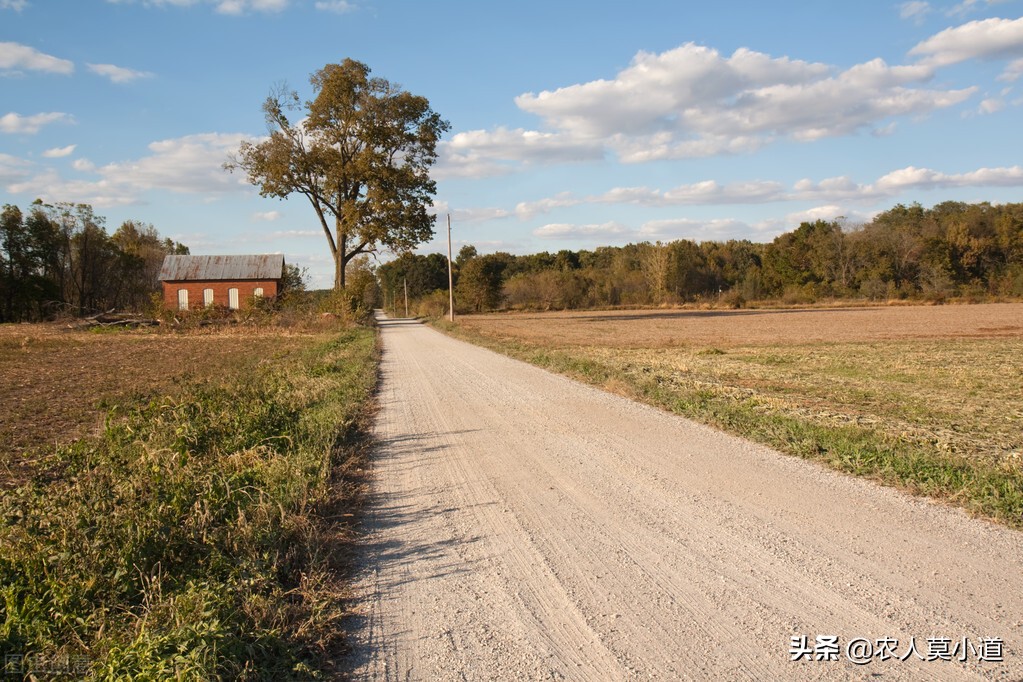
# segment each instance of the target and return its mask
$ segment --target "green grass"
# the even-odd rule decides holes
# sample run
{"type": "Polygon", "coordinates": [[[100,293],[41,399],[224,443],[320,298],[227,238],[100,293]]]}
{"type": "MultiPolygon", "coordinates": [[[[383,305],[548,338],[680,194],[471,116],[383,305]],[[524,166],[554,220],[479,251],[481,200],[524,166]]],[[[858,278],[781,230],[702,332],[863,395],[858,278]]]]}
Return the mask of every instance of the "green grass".
{"type": "Polygon", "coordinates": [[[1023,529],[1023,386],[1023,342],[1017,339],[921,340],[878,343],[805,344],[719,349],[694,348],[620,349],[608,345],[548,347],[523,339],[496,338],[440,321],[436,326],[459,337],[580,380],[597,385],[798,456],[819,461],[838,470],[953,503],[975,514],[1023,529]]]}
{"type": "Polygon", "coordinates": [[[0,505],[0,655],[78,667],[73,676],[91,679],[307,679],[326,669],[340,645],[343,604],[336,577],[343,568],[344,531],[334,521],[357,495],[363,428],[376,377],[375,340],[372,330],[354,329],[305,352],[240,374],[211,379],[174,396],[111,409],[102,435],[58,450],[61,476],[56,482],[39,479],[6,493],[0,505]]]}

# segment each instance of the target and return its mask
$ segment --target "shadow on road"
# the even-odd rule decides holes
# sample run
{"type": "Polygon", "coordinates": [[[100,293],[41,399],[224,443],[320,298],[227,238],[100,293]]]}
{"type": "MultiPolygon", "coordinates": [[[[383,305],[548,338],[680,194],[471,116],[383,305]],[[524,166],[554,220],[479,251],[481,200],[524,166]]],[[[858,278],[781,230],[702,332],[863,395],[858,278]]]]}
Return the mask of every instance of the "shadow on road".
{"type": "Polygon", "coordinates": [[[424,324],[420,320],[413,318],[395,318],[377,317],[376,320],[377,324],[382,327],[419,325],[424,324]]]}
{"type": "MultiPolygon", "coordinates": [[[[452,536],[440,541],[420,540],[434,534],[417,532],[417,528],[460,510],[438,501],[451,498],[444,491],[412,486],[400,494],[375,488],[367,495],[357,534],[352,579],[358,588],[344,623],[352,647],[338,664],[342,679],[361,679],[358,671],[366,671],[375,654],[387,646],[387,642],[377,640],[380,631],[378,623],[380,600],[401,590],[411,572],[389,571],[385,578],[381,566],[400,566],[414,562],[427,561],[437,569],[424,577],[421,571],[415,573],[415,580],[435,580],[471,571],[475,562],[467,559],[458,549],[481,540],[478,536],[452,536]],[[433,498],[439,503],[423,505],[421,500],[433,498]]],[[[378,439],[371,459],[374,468],[387,467],[389,478],[420,480],[418,469],[437,466],[436,461],[445,457],[453,439],[467,430],[441,433],[435,432],[378,439]]],[[[383,324],[421,324],[414,320],[383,320],[383,324]]]]}

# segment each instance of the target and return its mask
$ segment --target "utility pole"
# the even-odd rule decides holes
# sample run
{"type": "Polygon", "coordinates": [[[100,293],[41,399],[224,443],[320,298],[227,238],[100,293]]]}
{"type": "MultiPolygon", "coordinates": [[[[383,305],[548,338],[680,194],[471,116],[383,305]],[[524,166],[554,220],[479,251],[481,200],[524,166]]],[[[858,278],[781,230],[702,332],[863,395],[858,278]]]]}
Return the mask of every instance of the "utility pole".
{"type": "Polygon", "coordinates": [[[453,292],[452,254],[451,233],[451,225],[450,212],[447,215],[448,239],[448,264],[449,286],[449,321],[454,322],[453,292]]]}
{"type": "Polygon", "coordinates": [[[407,318],[409,317],[408,302],[407,279],[403,276],[404,297],[405,309],[405,317],[407,318]]]}

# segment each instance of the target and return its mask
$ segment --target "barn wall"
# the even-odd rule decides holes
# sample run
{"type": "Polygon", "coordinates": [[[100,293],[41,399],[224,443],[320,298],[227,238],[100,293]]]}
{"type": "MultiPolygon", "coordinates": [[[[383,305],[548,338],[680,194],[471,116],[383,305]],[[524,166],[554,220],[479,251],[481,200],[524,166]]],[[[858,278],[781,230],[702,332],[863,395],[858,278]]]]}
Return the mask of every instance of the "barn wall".
{"type": "Polygon", "coordinates": [[[176,310],[178,305],[178,289],[188,289],[189,308],[203,308],[203,289],[212,288],[214,292],[214,305],[226,307],[230,304],[228,290],[233,287],[239,289],[239,305],[244,308],[253,296],[256,288],[262,287],[264,291],[264,298],[273,298],[279,293],[279,281],[275,280],[251,281],[221,281],[205,282],[199,281],[177,282],[163,282],[163,295],[164,305],[167,309],[176,310]]]}

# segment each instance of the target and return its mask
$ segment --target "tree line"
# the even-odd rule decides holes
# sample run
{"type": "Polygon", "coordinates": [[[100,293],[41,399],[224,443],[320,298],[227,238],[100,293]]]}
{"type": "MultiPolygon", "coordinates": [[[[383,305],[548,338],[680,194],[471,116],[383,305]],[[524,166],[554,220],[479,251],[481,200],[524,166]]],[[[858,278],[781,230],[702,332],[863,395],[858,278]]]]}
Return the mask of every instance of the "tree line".
{"type": "MultiPolygon", "coordinates": [[[[943,301],[952,298],[982,299],[1023,296],[1023,204],[1005,204],[945,202],[927,210],[918,204],[896,206],[865,224],[850,227],[837,220],[807,222],[767,243],[738,240],[697,242],[685,240],[525,255],[502,253],[479,255],[473,246],[463,247],[454,263],[456,309],[464,313],[500,309],[566,309],[611,306],[679,304],[706,301],[739,307],[756,301],[779,301],[792,304],[811,303],[824,299],[911,300],[943,301]]],[[[409,296],[419,314],[441,314],[447,307],[447,261],[443,255],[406,253],[376,269],[385,300],[401,302],[407,284],[409,296]]]]}
{"type": "Polygon", "coordinates": [[[112,309],[140,311],[151,303],[152,295],[160,290],[159,273],[165,256],[170,254],[188,255],[188,248],[168,238],[162,238],[152,225],[132,220],[126,221],[112,234],[107,233],[104,217],[96,215],[90,205],[69,203],[46,204],[37,199],[25,212],[15,205],[5,205],[0,216],[0,322],[37,321],[68,313],[80,316],[112,309]]]}

